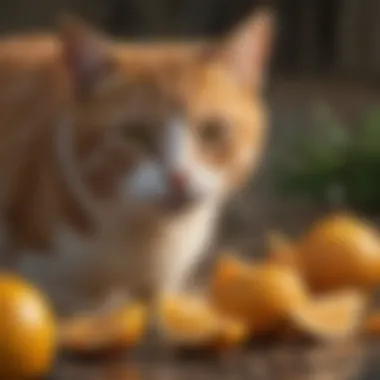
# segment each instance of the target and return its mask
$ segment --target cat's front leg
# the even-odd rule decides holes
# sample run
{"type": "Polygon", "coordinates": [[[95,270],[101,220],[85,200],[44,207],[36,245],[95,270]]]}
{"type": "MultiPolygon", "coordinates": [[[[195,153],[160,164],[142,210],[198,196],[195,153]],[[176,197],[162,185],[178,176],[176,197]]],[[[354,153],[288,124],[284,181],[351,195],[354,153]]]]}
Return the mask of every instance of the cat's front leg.
{"type": "Polygon", "coordinates": [[[146,307],[147,319],[144,334],[139,344],[135,349],[138,355],[156,357],[161,352],[165,342],[161,334],[162,328],[161,330],[159,319],[159,304],[161,299],[158,291],[159,287],[155,284],[148,285],[150,286],[141,285],[137,287],[135,285],[128,288],[130,292],[132,302],[140,303],[146,307]]]}
{"type": "Polygon", "coordinates": [[[159,286],[161,298],[168,295],[179,294],[185,292],[189,292],[198,291],[203,284],[200,283],[198,274],[198,270],[208,257],[210,257],[215,248],[214,241],[209,240],[205,246],[192,252],[185,252],[176,256],[164,266],[159,279],[159,286]]]}
{"type": "Polygon", "coordinates": [[[118,310],[124,307],[131,302],[131,300],[130,296],[126,292],[119,290],[111,290],[108,296],[100,303],[98,307],[93,310],[97,314],[107,314],[111,313],[116,310],[118,310]]]}

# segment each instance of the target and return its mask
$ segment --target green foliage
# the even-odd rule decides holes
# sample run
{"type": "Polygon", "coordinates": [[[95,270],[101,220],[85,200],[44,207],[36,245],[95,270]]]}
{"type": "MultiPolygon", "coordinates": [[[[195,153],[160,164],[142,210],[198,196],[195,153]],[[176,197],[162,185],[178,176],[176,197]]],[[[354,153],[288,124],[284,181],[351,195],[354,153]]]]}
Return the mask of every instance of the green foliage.
{"type": "Polygon", "coordinates": [[[349,141],[349,137],[347,131],[339,120],[327,106],[323,105],[315,109],[314,124],[305,131],[305,135],[299,136],[293,142],[287,155],[290,159],[287,160],[282,157],[278,160],[277,175],[280,190],[287,194],[295,196],[305,196],[313,199],[317,201],[325,201],[328,189],[340,182],[346,157],[349,141]]]}
{"type": "Polygon", "coordinates": [[[345,185],[347,189],[347,203],[357,208],[370,212],[378,212],[380,209],[380,109],[369,110],[360,124],[358,132],[352,138],[350,150],[344,172],[345,185]]]}
{"type": "Polygon", "coordinates": [[[318,202],[340,201],[346,205],[365,211],[380,212],[380,109],[371,110],[365,114],[355,132],[350,133],[348,129],[327,106],[317,108],[314,120],[314,125],[306,134],[294,140],[286,156],[292,156],[292,160],[285,160],[283,156],[278,160],[277,167],[278,188],[283,194],[292,196],[305,197],[318,202]],[[340,199],[331,199],[332,190],[339,190],[340,199]]]}

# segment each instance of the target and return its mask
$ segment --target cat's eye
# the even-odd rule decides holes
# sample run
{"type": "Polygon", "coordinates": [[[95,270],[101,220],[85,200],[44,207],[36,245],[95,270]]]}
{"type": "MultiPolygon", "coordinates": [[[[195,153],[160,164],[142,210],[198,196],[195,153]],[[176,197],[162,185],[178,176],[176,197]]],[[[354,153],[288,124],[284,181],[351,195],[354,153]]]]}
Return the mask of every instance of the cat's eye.
{"type": "Polygon", "coordinates": [[[123,127],[122,132],[123,137],[125,141],[131,144],[136,145],[140,148],[143,148],[147,150],[151,150],[153,146],[153,140],[150,131],[144,123],[133,122],[135,123],[129,123],[123,127]]]}
{"type": "Polygon", "coordinates": [[[198,135],[202,144],[203,144],[209,147],[217,147],[226,142],[228,132],[227,127],[225,123],[221,120],[214,118],[216,119],[212,119],[206,120],[201,123],[198,128],[198,135]]]}

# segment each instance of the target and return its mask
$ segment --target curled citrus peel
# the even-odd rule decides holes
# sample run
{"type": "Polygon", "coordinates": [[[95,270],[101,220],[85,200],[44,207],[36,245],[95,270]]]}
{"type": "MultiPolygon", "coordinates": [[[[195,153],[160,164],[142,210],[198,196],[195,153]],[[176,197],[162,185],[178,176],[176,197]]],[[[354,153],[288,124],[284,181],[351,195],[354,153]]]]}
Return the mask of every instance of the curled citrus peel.
{"type": "Polygon", "coordinates": [[[204,296],[185,294],[180,295],[169,296],[162,300],[158,313],[159,328],[163,337],[168,343],[185,348],[208,348],[217,350],[235,346],[244,341],[248,336],[248,328],[241,322],[232,318],[224,316],[215,311],[204,296]]]}
{"type": "Polygon", "coordinates": [[[298,266],[297,249],[296,244],[291,241],[286,235],[278,231],[271,231],[267,236],[268,259],[270,262],[282,265],[286,265],[298,271],[298,266]]]}
{"type": "Polygon", "coordinates": [[[358,332],[362,323],[367,303],[367,297],[363,294],[355,290],[339,291],[311,299],[305,304],[301,304],[289,311],[289,322],[291,327],[302,335],[321,341],[328,341],[342,339],[349,337],[358,332]]]}
{"type": "Polygon", "coordinates": [[[250,264],[242,262],[236,264],[236,259],[229,260],[225,256],[222,261],[217,264],[212,275],[210,290],[210,297],[213,304],[221,312],[244,322],[256,333],[265,334],[273,330],[282,323],[290,309],[301,303],[305,303],[309,298],[303,282],[297,271],[287,265],[278,264],[271,261],[258,262],[250,264]],[[232,268],[228,271],[228,265],[232,268]],[[231,273],[228,277],[225,273],[231,273]]]}
{"type": "Polygon", "coordinates": [[[139,304],[131,304],[120,310],[115,311],[106,315],[101,315],[85,316],[73,318],[61,324],[60,333],[60,345],[64,351],[74,354],[89,355],[114,353],[134,346],[139,343],[144,333],[148,321],[147,308],[139,304]]]}

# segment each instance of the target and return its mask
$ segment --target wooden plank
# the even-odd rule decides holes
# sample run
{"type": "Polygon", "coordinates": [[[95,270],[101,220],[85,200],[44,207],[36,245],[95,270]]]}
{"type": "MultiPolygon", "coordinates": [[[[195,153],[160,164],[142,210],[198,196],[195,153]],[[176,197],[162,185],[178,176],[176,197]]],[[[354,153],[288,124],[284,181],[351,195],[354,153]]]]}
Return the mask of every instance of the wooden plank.
{"type": "MultiPolygon", "coordinates": [[[[359,342],[344,342],[335,345],[317,346],[282,344],[258,347],[240,351],[211,356],[204,355],[182,356],[166,356],[158,351],[155,358],[142,358],[129,361],[127,357],[120,360],[104,362],[84,363],[64,360],[59,363],[56,371],[50,380],[146,380],[197,380],[275,380],[306,380],[310,379],[321,380],[332,379],[336,380],[361,379],[363,356],[370,359],[369,364],[373,373],[379,366],[377,362],[380,356],[378,344],[369,349],[359,342]]],[[[368,373],[369,368],[363,370],[368,373]]]]}

